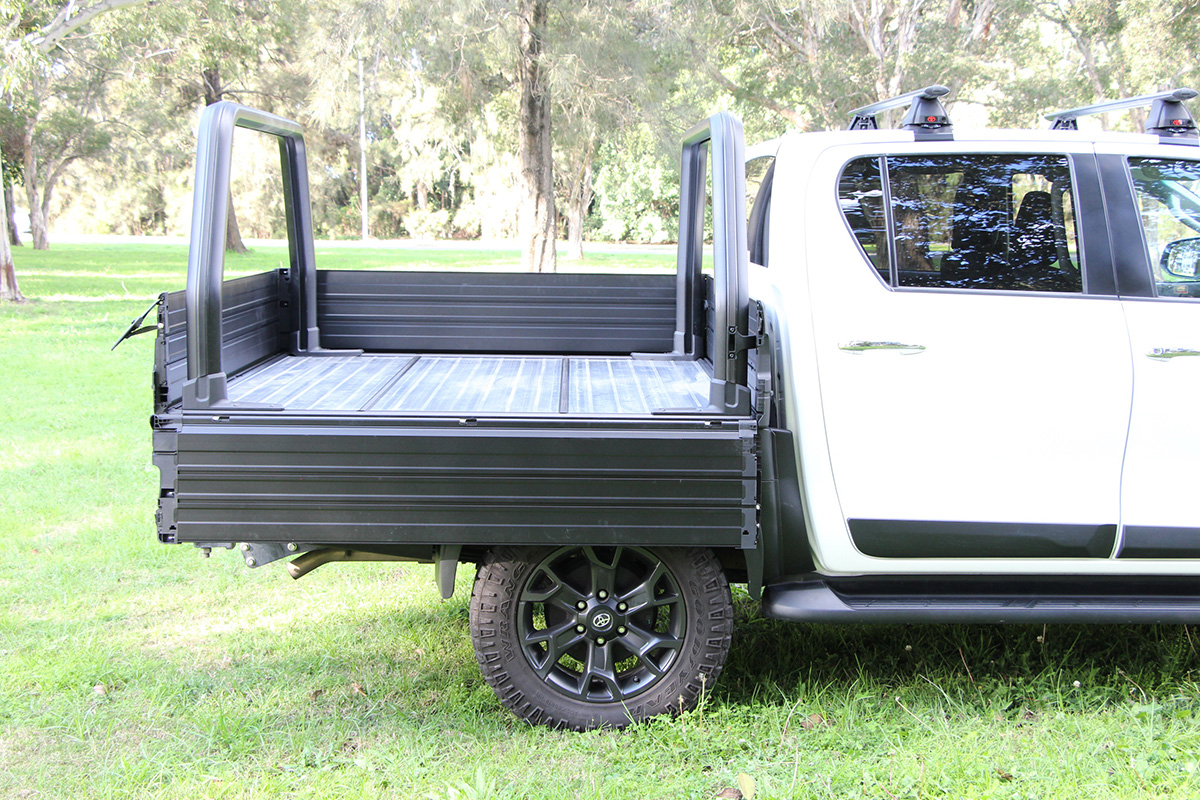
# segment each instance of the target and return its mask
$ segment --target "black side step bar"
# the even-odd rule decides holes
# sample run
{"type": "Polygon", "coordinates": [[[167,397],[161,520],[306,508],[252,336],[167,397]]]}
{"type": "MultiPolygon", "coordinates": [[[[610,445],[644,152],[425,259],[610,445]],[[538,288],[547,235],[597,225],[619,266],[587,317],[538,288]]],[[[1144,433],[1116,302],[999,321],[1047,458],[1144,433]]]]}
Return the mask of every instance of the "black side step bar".
{"type": "Polygon", "coordinates": [[[860,622],[1031,623],[1128,623],[1179,624],[1200,622],[1200,595],[1168,594],[1067,594],[1048,592],[1035,594],[1019,589],[1003,593],[995,584],[985,593],[924,594],[897,591],[873,593],[838,591],[821,579],[766,586],[763,591],[762,608],[765,616],[794,621],[836,623],[860,622]]]}

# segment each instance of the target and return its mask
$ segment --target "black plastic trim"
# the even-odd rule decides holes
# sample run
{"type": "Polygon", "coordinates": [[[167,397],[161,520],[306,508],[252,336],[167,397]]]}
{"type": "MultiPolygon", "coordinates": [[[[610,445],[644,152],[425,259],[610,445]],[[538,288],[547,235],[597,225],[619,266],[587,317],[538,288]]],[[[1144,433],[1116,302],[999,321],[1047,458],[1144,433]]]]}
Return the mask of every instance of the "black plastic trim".
{"type": "Polygon", "coordinates": [[[763,595],[764,616],[795,621],[831,623],[930,622],[955,623],[1132,623],[1175,624],[1200,622],[1200,599],[1195,578],[1159,576],[1148,578],[1049,575],[1036,577],[992,575],[968,576],[928,576],[833,578],[818,577],[766,586],[763,595]]]}
{"type": "Polygon", "coordinates": [[[1124,526],[1123,545],[1117,557],[1127,559],[1193,559],[1200,558],[1200,528],[1189,527],[1139,526],[1128,526],[1124,526]]]}
{"type": "Polygon", "coordinates": [[[1085,291],[1088,296],[1116,296],[1117,290],[1113,261],[1113,248],[1097,164],[1094,156],[1073,154],[1069,158],[1072,168],[1074,198],[1079,226],[1081,265],[1085,282],[1085,291]]]}
{"type": "Polygon", "coordinates": [[[763,156],[771,159],[771,164],[767,169],[759,185],[759,189],[752,206],[748,223],[749,257],[750,262],[769,268],[769,237],[770,213],[776,162],[776,156],[763,156]]]}
{"type": "Polygon", "coordinates": [[[812,571],[814,567],[809,547],[798,473],[793,432],[781,429],[765,429],[760,432],[761,452],[761,468],[759,490],[761,510],[760,514],[761,548],[764,553],[764,579],[769,581],[783,575],[792,575],[812,571]]]}
{"type": "Polygon", "coordinates": [[[848,523],[855,548],[866,555],[883,558],[1106,558],[1111,555],[1115,542],[1117,525],[1090,525],[980,522],[970,521],[932,521],[849,519],[848,523]]]}
{"type": "Polygon", "coordinates": [[[1123,297],[1153,297],[1157,295],[1137,203],[1129,173],[1126,157],[1122,155],[1098,155],[1097,159],[1105,202],[1108,210],[1109,237],[1112,244],[1113,260],[1118,294],[1123,297]]]}

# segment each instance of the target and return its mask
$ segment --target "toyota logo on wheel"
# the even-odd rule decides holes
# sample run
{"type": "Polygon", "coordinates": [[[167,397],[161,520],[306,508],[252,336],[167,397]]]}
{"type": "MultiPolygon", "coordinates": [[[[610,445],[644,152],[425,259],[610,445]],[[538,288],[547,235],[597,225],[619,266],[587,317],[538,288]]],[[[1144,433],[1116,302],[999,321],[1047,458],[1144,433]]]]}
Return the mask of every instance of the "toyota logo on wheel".
{"type": "Polygon", "coordinates": [[[592,624],[594,628],[602,630],[609,628],[613,622],[613,618],[611,614],[607,612],[600,612],[593,616],[592,620],[592,624]]]}

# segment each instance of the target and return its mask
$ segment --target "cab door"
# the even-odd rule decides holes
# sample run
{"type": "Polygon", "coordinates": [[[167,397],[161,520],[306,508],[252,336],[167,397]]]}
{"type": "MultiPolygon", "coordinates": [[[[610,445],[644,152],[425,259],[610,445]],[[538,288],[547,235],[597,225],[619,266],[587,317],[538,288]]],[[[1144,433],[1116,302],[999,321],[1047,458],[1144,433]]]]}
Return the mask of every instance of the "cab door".
{"type": "Polygon", "coordinates": [[[1200,399],[1200,156],[1194,147],[1160,146],[1136,158],[1114,152],[1100,155],[1101,171],[1112,211],[1114,237],[1127,243],[1118,260],[1117,272],[1132,349],[1133,375],[1132,414],[1121,489],[1122,509],[1120,559],[1200,559],[1200,519],[1190,490],[1200,469],[1200,424],[1195,409],[1200,399]]]}
{"type": "Polygon", "coordinates": [[[830,467],[845,527],[844,540],[822,542],[820,556],[826,569],[871,571],[1062,570],[1062,559],[1093,561],[1112,557],[1118,524],[1122,456],[1129,422],[1132,379],[1124,317],[1113,291],[1107,236],[1090,237],[1104,228],[1094,155],[1090,152],[971,152],[958,143],[940,143],[904,156],[883,156],[839,147],[826,152],[814,170],[807,201],[809,238],[807,263],[815,349],[830,467]]]}

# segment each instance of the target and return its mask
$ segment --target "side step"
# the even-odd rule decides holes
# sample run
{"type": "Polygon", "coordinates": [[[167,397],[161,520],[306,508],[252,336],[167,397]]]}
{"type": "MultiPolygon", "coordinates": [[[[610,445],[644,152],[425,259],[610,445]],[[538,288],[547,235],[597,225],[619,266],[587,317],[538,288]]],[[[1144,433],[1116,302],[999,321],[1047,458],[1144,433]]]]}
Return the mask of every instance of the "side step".
{"type": "MultiPolygon", "coordinates": [[[[807,580],[764,587],[762,605],[764,616],[792,621],[838,623],[857,622],[1028,623],[1128,623],[1179,624],[1200,622],[1200,595],[1171,592],[1175,587],[1195,592],[1200,582],[1192,578],[1182,585],[1160,579],[1141,585],[1129,581],[1115,582],[1110,587],[1095,579],[1085,584],[1089,591],[1066,593],[1071,581],[1057,581],[1053,587],[1048,583],[1015,583],[1008,586],[994,578],[979,583],[979,594],[973,593],[961,582],[945,593],[918,593],[916,582],[876,583],[870,592],[848,580],[836,588],[827,580],[807,580]],[[1108,587],[1114,594],[1100,594],[1108,587]]],[[[936,584],[926,579],[925,588],[936,584]]]]}

